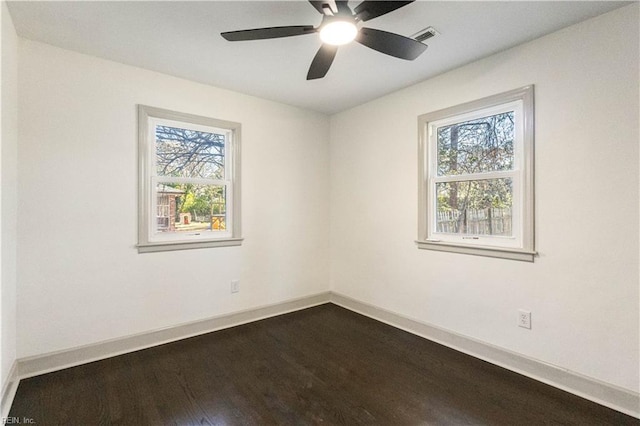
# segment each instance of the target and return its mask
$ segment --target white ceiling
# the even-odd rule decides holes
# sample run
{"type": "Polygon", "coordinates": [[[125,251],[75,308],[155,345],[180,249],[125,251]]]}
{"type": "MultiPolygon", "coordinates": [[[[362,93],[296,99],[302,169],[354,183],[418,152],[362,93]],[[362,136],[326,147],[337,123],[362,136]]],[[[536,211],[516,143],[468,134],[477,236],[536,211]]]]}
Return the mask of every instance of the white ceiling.
{"type": "MultiPolygon", "coordinates": [[[[220,32],[260,27],[292,25],[319,25],[322,16],[305,0],[291,1],[216,1],[202,2],[180,1],[102,1],[44,2],[16,1],[7,3],[19,36],[91,55],[325,113],[334,113],[360,104],[454,68],[622,6],[629,2],[595,1],[538,1],[486,2],[418,1],[381,17],[365,22],[365,26],[410,36],[431,25],[442,34],[426,42],[430,48],[415,61],[406,61],[387,56],[355,43],[340,48],[333,64],[325,79],[306,81],[307,70],[321,43],[316,34],[277,39],[243,42],[228,42],[220,36],[220,32]]],[[[349,2],[352,9],[361,1],[349,2]]]]}

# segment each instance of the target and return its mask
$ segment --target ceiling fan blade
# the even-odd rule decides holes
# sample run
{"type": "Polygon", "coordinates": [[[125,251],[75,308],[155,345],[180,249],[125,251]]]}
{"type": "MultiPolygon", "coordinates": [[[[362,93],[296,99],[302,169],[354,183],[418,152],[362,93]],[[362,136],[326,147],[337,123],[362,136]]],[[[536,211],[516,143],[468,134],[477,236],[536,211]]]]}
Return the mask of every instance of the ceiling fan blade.
{"type": "Polygon", "coordinates": [[[354,10],[356,17],[362,21],[366,21],[383,15],[407,5],[416,0],[404,1],[388,1],[366,0],[357,6],[354,10]]]}
{"type": "Polygon", "coordinates": [[[303,26],[289,26],[273,27],[253,29],[225,32],[221,33],[222,37],[229,41],[239,41],[256,40],[277,38],[302,35],[313,33],[317,31],[312,25],[305,25],[303,26]]]}
{"type": "Polygon", "coordinates": [[[311,5],[320,13],[324,15],[328,15],[343,14],[351,16],[352,13],[347,4],[349,0],[308,0],[311,5]]]}
{"type": "Polygon", "coordinates": [[[339,14],[342,14],[351,16],[352,14],[351,10],[348,6],[348,0],[336,0],[336,4],[337,8],[339,14]]]}
{"type": "Polygon", "coordinates": [[[355,40],[361,44],[382,53],[402,59],[411,60],[415,59],[427,49],[427,45],[410,38],[393,33],[375,29],[362,27],[359,31],[355,40]]]}
{"type": "MultiPolygon", "coordinates": [[[[340,11],[340,6],[337,4],[342,1],[331,0],[308,0],[311,5],[320,13],[324,15],[332,16],[336,13],[340,11]]],[[[343,0],[342,3],[347,3],[343,0]]]]}
{"type": "Polygon", "coordinates": [[[327,1],[317,0],[308,0],[311,5],[320,13],[324,15],[323,4],[327,3],[325,2],[327,1]]]}
{"type": "Polygon", "coordinates": [[[324,77],[328,71],[334,59],[338,49],[338,46],[323,44],[316,54],[312,62],[307,76],[307,80],[319,79],[324,77]]]}

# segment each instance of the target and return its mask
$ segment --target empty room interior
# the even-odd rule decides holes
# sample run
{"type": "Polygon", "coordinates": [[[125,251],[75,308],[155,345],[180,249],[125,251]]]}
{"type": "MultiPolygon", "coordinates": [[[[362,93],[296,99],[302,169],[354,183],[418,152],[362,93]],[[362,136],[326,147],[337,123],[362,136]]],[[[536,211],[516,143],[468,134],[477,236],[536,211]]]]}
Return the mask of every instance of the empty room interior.
{"type": "Polygon", "coordinates": [[[0,383],[2,424],[70,425],[425,424],[640,424],[640,3],[636,1],[294,1],[1,1],[0,383]]]}

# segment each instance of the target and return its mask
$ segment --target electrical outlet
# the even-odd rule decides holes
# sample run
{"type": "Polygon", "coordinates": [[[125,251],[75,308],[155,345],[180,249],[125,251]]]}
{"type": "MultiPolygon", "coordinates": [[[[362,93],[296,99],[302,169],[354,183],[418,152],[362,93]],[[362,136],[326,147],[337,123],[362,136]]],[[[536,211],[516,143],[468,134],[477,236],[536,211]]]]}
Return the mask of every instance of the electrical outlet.
{"type": "Polygon", "coordinates": [[[238,293],[240,290],[240,281],[238,280],[232,280],[230,290],[231,288],[231,293],[238,293]]]}
{"type": "Polygon", "coordinates": [[[527,329],[531,329],[531,312],[529,311],[523,310],[519,310],[518,313],[518,321],[517,323],[519,327],[522,327],[527,329]]]}

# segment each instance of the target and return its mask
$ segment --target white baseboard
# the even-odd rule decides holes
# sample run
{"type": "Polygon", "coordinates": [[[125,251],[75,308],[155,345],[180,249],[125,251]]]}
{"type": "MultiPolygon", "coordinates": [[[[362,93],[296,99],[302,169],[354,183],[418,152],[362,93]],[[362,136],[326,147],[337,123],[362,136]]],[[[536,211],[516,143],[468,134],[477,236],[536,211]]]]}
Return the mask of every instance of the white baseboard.
{"type": "Polygon", "coordinates": [[[2,393],[2,417],[7,416],[20,379],[26,378],[131,352],[283,314],[330,302],[419,336],[558,388],[640,419],[640,398],[639,394],[559,367],[428,324],[404,316],[333,292],[324,292],[318,294],[178,325],[166,328],[50,353],[19,359],[13,366],[2,393]]]}
{"type": "Polygon", "coordinates": [[[60,351],[19,359],[18,364],[19,377],[22,379],[115,356],[223,329],[307,308],[329,302],[329,291],[318,294],[264,306],[222,315],[147,332],[100,342],[60,351]]]}
{"type": "Polygon", "coordinates": [[[18,372],[18,362],[14,361],[9,372],[5,383],[2,388],[0,396],[0,418],[5,419],[8,417],[11,406],[16,393],[19,381],[18,372]]]}
{"type": "Polygon", "coordinates": [[[456,350],[547,384],[640,419],[640,395],[635,392],[603,382],[557,366],[538,360],[435,326],[365,303],[337,293],[331,292],[330,301],[335,304],[419,336],[436,342],[456,350]]]}

